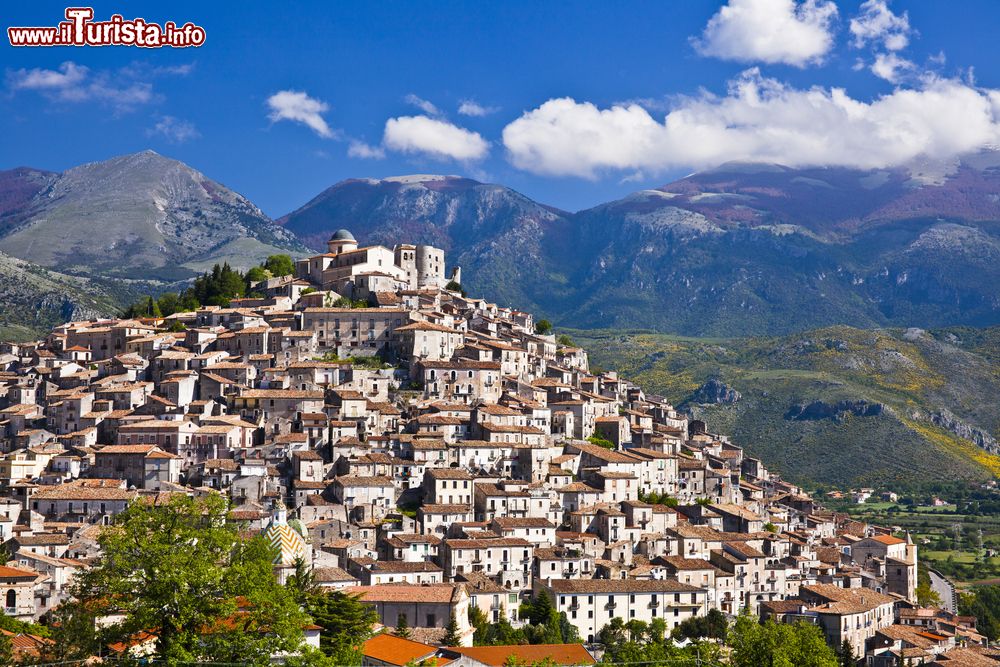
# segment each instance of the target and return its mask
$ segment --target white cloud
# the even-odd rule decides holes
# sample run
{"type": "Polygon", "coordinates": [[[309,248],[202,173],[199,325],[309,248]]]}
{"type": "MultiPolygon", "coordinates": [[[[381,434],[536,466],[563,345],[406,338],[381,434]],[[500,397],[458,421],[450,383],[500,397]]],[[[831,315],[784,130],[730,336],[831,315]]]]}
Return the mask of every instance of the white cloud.
{"type": "Polygon", "coordinates": [[[67,60],[54,70],[38,68],[7,71],[7,85],[13,91],[34,91],[54,101],[75,103],[93,101],[112,107],[119,112],[130,111],[136,106],[154,101],[155,97],[151,83],[133,80],[133,75],[127,68],[113,73],[106,71],[93,72],[87,67],[67,60]]]}
{"type": "Polygon", "coordinates": [[[775,162],[791,166],[819,165],[876,168],[900,164],[917,157],[946,158],[1000,142],[1000,90],[981,90],[959,80],[927,77],[920,89],[899,89],[869,102],[853,99],[843,89],[815,87],[800,90],[761,76],[759,70],[749,69],[732,82],[725,97],[707,94],[682,100],[659,122],[637,103],[603,108],[568,98],[552,99],[514,121],[503,130],[503,142],[514,166],[539,174],[592,178],[609,171],[639,171],[655,173],[674,168],[703,168],[734,160],[775,162]]]}
{"type": "Polygon", "coordinates": [[[440,115],[440,111],[434,104],[411,93],[407,95],[404,99],[405,102],[419,109],[429,116],[436,116],[440,115]]]}
{"type": "Polygon", "coordinates": [[[289,90],[284,90],[271,95],[266,102],[270,112],[268,118],[273,122],[288,120],[304,124],[321,137],[330,138],[335,135],[321,114],[330,109],[327,103],[311,97],[305,92],[289,90]]]}
{"type": "Polygon", "coordinates": [[[200,134],[192,123],[172,116],[167,115],[159,118],[154,127],[147,131],[147,136],[152,136],[159,135],[164,137],[169,141],[175,143],[183,143],[192,139],[198,138],[200,134]]]}
{"type": "Polygon", "coordinates": [[[480,134],[457,126],[445,121],[424,116],[390,118],[386,123],[384,131],[383,144],[386,148],[404,153],[420,154],[437,159],[452,159],[460,161],[473,161],[485,157],[489,150],[489,144],[480,134]]]}
{"type": "Polygon", "coordinates": [[[497,107],[484,106],[474,100],[468,99],[461,102],[458,108],[457,112],[461,115],[480,117],[492,114],[499,110],[497,107]]]}
{"type": "Polygon", "coordinates": [[[871,72],[877,76],[891,83],[898,83],[903,79],[905,75],[913,73],[916,67],[914,63],[893,53],[878,53],[870,68],[871,72]]]}
{"type": "Polygon", "coordinates": [[[380,146],[373,146],[358,140],[352,140],[349,145],[348,150],[348,156],[351,157],[365,159],[381,159],[385,157],[385,150],[380,146]]]}
{"type": "Polygon", "coordinates": [[[909,44],[909,37],[912,32],[909,21],[908,15],[905,11],[900,15],[896,15],[889,9],[887,0],[867,0],[860,6],[860,14],[850,20],[849,29],[854,38],[853,45],[857,48],[861,48],[869,44],[883,47],[890,51],[898,51],[903,49],[909,44]]]}
{"type": "Polygon", "coordinates": [[[50,90],[59,91],[78,87],[86,80],[89,70],[86,66],[78,65],[70,60],[61,64],[57,70],[49,70],[38,68],[29,70],[23,69],[8,73],[8,84],[15,90],[50,90]]]}
{"type": "Polygon", "coordinates": [[[709,21],[700,37],[691,40],[697,51],[703,55],[744,62],[782,63],[800,67],[821,62],[833,45],[832,25],[837,17],[837,6],[830,0],[730,0],[709,21]]]}

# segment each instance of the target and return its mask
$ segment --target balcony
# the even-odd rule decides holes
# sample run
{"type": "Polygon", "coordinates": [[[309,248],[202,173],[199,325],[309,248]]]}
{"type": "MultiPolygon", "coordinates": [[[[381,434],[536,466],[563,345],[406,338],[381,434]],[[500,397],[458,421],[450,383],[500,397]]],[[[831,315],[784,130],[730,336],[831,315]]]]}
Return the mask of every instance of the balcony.
{"type": "Polygon", "coordinates": [[[577,611],[580,609],[580,605],[578,601],[574,600],[568,608],[569,611],[577,611]]]}
{"type": "Polygon", "coordinates": [[[605,604],[605,609],[610,610],[614,610],[618,607],[616,602],[609,602],[605,604]]]}
{"type": "Polygon", "coordinates": [[[659,607],[661,603],[657,600],[653,600],[648,603],[648,607],[652,609],[658,608],[659,607]]]}

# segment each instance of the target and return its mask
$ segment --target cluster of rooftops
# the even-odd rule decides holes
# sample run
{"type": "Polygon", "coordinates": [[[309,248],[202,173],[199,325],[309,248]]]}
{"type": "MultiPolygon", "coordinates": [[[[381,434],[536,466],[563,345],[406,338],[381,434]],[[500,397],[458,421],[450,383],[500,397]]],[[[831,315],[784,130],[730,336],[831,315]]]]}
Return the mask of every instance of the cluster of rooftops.
{"type": "MultiPolygon", "coordinates": [[[[275,575],[283,580],[304,560],[321,586],[355,592],[377,608],[382,625],[395,628],[403,615],[417,647],[379,638],[369,664],[405,664],[424,648],[443,661],[479,659],[467,651],[438,652],[449,618],[458,618],[463,646],[473,642],[467,607],[475,604],[489,619],[523,623],[516,613],[522,600],[545,593],[589,643],[612,618],[666,621],[668,628],[713,609],[732,615],[745,608],[778,620],[805,619],[820,625],[833,645],[849,641],[857,653],[937,656],[983,642],[972,620],[916,604],[917,548],[908,537],[828,511],[734,443],[612,371],[592,372],[586,352],[537,327],[531,314],[464,295],[446,279],[443,251],[429,246],[361,246],[343,229],[330,239],[329,252],[297,262],[295,274],[258,284],[261,296],[160,318],[75,321],[57,327],[42,340],[0,345],[0,536],[12,558],[0,572],[6,614],[34,620],[64,601],[72,577],[99,556],[98,532],[135,499],[218,493],[231,500],[231,517],[275,544],[275,575]],[[395,663],[386,652],[410,657],[395,663]]],[[[581,665],[580,653],[563,648],[554,653],[581,665]]]]}

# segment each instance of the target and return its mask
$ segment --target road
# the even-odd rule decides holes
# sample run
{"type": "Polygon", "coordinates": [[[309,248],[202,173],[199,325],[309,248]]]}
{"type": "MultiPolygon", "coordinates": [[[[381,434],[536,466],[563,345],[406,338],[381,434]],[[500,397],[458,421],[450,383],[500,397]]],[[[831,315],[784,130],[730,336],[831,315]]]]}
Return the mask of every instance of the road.
{"type": "Polygon", "coordinates": [[[954,585],[950,581],[934,571],[929,569],[929,574],[932,588],[938,595],[942,602],[942,608],[953,613],[957,611],[957,596],[954,585]]]}

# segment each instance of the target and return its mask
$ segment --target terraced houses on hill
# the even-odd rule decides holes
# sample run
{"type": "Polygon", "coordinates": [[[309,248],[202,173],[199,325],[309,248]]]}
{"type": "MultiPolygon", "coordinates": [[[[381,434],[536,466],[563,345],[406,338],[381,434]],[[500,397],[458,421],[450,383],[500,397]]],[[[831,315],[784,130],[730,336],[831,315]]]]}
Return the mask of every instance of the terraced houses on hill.
{"type": "Polygon", "coordinates": [[[440,640],[453,616],[465,646],[472,645],[469,606],[518,626],[518,603],[544,592],[590,644],[611,619],[665,621],[668,629],[714,608],[732,616],[746,609],[765,618],[815,622],[835,646],[847,640],[858,654],[932,657],[982,639],[971,621],[916,605],[917,549],[908,536],[842,519],[775,474],[733,442],[611,371],[591,372],[585,352],[537,330],[532,315],[462,294],[449,280],[442,251],[427,246],[361,247],[344,229],[330,238],[329,252],[299,261],[295,274],[258,284],[262,296],[156,319],[76,321],[57,327],[43,340],[0,348],[0,534],[11,560],[0,569],[0,592],[6,614],[34,620],[64,600],[68,583],[99,553],[95,535],[132,501],[150,495],[220,493],[230,498],[233,520],[280,537],[275,576],[286,579],[298,559],[305,559],[321,586],[358,593],[390,628],[402,618],[429,645],[440,640]],[[333,307],[341,296],[366,307],[333,307]]]}

